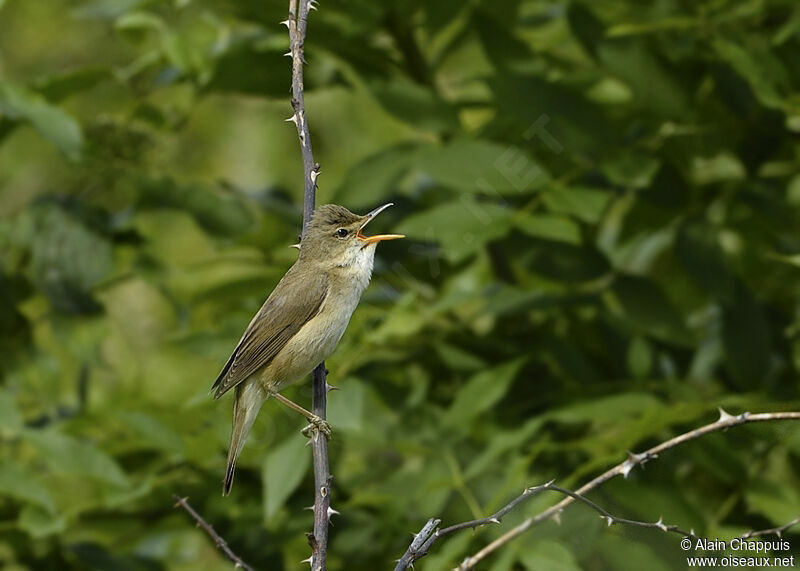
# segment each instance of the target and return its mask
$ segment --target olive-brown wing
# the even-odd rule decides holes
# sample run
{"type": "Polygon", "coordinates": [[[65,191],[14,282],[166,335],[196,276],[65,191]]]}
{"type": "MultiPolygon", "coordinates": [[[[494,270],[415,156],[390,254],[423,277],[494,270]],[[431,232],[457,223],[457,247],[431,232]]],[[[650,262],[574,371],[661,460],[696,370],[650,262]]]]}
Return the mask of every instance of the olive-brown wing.
{"type": "Polygon", "coordinates": [[[319,312],[327,292],[327,280],[324,274],[300,278],[295,265],[285,275],[248,326],[241,339],[211,388],[215,390],[215,400],[266,365],[276,356],[297,331],[319,312]]]}

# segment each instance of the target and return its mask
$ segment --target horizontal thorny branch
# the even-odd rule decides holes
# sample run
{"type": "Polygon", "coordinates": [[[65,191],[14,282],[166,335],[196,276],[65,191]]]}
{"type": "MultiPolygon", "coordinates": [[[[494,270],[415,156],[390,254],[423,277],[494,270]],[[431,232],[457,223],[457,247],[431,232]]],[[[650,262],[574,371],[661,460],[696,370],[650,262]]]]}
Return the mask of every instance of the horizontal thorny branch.
{"type": "MultiPolygon", "coordinates": [[[[458,571],[472,569],[491,553],[537,524],[551,518],[558,518],[565,507],[575,501],[579,501],[599,513],[608,525],[618,524],[657,529],[693,538],[697,537],[694,530],[685,531],[676,525],[668,525],[660,518],[655,522],[637,521],[614,516],[596,503],[586,498],[585,494],[618,475],[627,477],[635,467],[657,457],[662,452],[710,433],[725,430],[731,427],[748,423],[783,420],[800,420],[800,412],[744,413],[734,416],[719,408],[720,415],[718,420],[670,439],[639,454],[629,453],[627,459],[593,479],[575,492],[555,485],[553,481],[527,488],[517,497],[490,516],[456,524],[443,528],[439,528],[440,520],[431,518],[416,535],[402,557],[398,560],[394,571],[401,571],[413,566],[413,562],[426,555],[433,544],[442,537],[463,529],[474,528],[488,524],[499,524],[505,515],[531,497],[544,491],[554,491],[567,496],[561,501],[535,516],[530,517],[489,544],[472,556],[465,558],[459,566],[458,571]]],[[[741,539],[772,534],[780,536],[782,532],[800,523],[800,516],[780,527],[748,532],[741,539]]]]}

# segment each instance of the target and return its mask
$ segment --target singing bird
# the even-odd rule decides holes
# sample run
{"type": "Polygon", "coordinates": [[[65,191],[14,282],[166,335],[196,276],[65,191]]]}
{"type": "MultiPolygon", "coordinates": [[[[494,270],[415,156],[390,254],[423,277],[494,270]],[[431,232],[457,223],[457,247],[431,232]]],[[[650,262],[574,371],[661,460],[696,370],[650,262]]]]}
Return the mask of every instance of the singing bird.
{"type": "Polygon", "coordinates": [[[335,350],[371,277],[377,242],[405,237],[397,234],[366,236],[361,232],[373,218],[393,204],[389,202],[365,215],[356,215],[344,207],[330,204],[317,207],[300,243],[298,259],[279,282],[252,320],[213,384],[214,400],[234,388],[233,423],[222,495],[227,495],[231,491],[236,461],[261,407],[267,398],[272,397],[306,416],[313,426],[329,435],[331,430],[326,422],[277,392],[305,376],[335,350]]]}

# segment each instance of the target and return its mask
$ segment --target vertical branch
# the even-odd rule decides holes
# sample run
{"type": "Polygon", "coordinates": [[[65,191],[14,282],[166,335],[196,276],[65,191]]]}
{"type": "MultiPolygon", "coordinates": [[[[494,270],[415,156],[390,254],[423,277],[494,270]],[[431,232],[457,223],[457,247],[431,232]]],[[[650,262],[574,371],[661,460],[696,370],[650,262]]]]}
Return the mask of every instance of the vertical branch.
{"type": "MultiPolygon", "coordinates": [[[[288,55],[292,58],[292,99],[293,115],[287,120],[293,122],[296,126],[301,149],[304,178],[303,234],[305,233],[315,207],[316,180],[320,170],[319,164],[314,162],[310,133],[305,109],[304,92],[304,45],[310,9],[314,8],[312,0],[289,0],[289,18],[283,23],[289,28],[290,48],[288,55]]],[[[312,549],[310,561],[312,571],[325,571],[326,561],[329,517],[331,512],[330,503],[330,486],[331,478],[329,466],[327,437],[318,431],[314,431],[311,441],[313,452],[314,477],[315,483],[314,524],[313,533],[307,538],[312,549]]],[[[323,362],[314,369],[312,376],[313,393],[312,402],[312,412],[322,419],[326,419],[327,394],[328,386],[326,380],[327,371],[323,362]]]]}

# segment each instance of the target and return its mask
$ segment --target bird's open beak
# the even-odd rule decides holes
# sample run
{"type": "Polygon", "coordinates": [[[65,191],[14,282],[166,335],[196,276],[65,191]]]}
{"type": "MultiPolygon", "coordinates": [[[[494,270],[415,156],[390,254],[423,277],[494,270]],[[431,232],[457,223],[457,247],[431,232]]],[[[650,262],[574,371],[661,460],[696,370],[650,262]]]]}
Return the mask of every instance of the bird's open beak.
{"type": "Polygon", "coordinates": [[[367,214],[363,223],[359,229],[356,236],[366,244],[387,240],[391,240],[403,238],[406,236],[398,234],[383,234],[371,236],[364,236],[362,232],[363,228],[377,215],[384,210],[393,205],[393,203],[388,203],[375,209],[367,214]]]}

